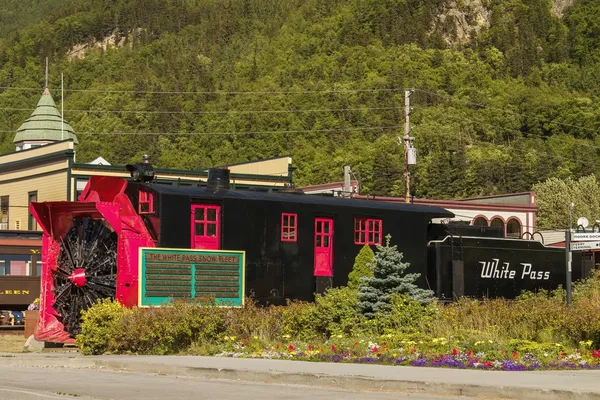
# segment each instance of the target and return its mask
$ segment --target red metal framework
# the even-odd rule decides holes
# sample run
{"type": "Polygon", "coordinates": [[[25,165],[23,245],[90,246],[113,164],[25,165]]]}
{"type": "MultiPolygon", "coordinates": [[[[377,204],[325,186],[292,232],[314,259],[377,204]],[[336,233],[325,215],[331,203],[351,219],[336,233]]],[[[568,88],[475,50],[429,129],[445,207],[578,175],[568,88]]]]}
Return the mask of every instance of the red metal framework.
{"type": "Polygon", "coordinates": [[[362,244],[377,245],[382,243],[382,219],[359,218],[355,218],[354,239],[354,244],[362,244]]]}
{"type": "MultiPolygon", "coordinates": [[[[53,202],[31,203],[30,210],[43,230],[42,249],[42,262],[40,312],[35,336],[36,340],[60,343],[73,343],[74,339],[61,321],[64,317],[59,314],[55,307],[57,293],[55,285],[56,276],[61,276],[63,266],[59,265],[59,256],[61,252],[61,246],[76,219],[87,219],[101,222],[117,235],[116,250],[117,264],[115,298],[125,306],[135,306],[138,301],[138,252],[140,247],[155,247],[154,241],[125,193],[127,181],[119,178],[92,176],[83,192],[79,197],[78,202],[53,202]]],[[[85,293],[87,281],[97,278],[93,276],[86,276],[86,271],[77,269],[67,279],[85,293]]]]}
{"type": "Polygon", "coordinates": [[[281,242],[297,242],[297,214],[286,213],[282,213],[281,238],[281,242]]]}
{"type": "Polygon", "coordinates": [[[153,194],[145,191],[140,191],[139,194],[138,208],[138,212],[140,215],[149,214],[154,214],[154,203],[153,194]]]}

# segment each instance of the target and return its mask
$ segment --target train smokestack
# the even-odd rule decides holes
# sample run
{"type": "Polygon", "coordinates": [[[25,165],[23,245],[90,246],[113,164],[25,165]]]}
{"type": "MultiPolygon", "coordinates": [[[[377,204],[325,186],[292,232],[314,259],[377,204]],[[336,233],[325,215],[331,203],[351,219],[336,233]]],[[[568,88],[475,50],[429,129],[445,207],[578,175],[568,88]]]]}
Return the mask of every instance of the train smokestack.
{"type": "Polygon", "coordinates": [[[230,170],[226,168],[212,168],[208,170],[208,176],[207,185],[208,189],[215,190],[228,190],[230,187],[230,170]]]}

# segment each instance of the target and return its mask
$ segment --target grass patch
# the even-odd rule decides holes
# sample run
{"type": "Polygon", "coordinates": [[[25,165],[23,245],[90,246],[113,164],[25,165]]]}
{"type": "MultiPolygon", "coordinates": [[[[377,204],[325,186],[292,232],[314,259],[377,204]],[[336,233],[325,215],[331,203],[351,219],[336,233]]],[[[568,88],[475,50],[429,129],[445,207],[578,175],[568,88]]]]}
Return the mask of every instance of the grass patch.
{"type": "Polygon", "coordinates": [[[0,335],[0,352],[9,353],[21,353],[24,351],[24,347],[26,340],[22,334],[10,334],[0,335]]]}

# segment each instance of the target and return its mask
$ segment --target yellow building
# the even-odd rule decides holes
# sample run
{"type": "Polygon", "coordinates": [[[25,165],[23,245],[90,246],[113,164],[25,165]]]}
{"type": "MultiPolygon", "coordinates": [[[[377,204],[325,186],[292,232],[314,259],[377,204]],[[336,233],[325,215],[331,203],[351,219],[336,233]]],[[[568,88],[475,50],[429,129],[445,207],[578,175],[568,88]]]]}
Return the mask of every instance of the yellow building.
{"type": "MultiPolygon", "coordinates": [[[[129,178],[130,174],[124,166],[110,165],[101,158],[89,164],[76,163],[77,136],[75,131],[60,115],[49,91],[46,89],[32,115],[17,131],[14,141],[16,148],[14,153],[0,155],[0,230],[38,230],[35,220],[28,211],[29,203],[39,201],[74,201],[83,190],[90,176],[99,175],[129,178]]],[[[288,156],[227,166],[230,170],[231,188],[257,187],[268,190],[284,188],[292,184],[292,158],[288,156]]],[[[155,168],[155,183],[185,186],[203,185],[208,175],[208,169],[200,170],[176,170],[155,168]]]]}

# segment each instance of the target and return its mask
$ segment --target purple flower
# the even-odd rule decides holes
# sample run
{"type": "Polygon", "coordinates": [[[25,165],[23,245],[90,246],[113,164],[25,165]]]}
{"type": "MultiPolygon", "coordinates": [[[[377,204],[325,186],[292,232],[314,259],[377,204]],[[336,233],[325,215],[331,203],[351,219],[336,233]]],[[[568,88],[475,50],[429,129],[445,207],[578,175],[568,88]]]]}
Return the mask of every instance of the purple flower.
{"type": "Polygon", "coordinates": [[[427,358],[423,357],[416,360],[411,361],[408,363],[412,366],[421,367],[427,366],[427,358]]]}
{"type": "Polygon", "coordinates": [[[337,362],[335,363],[343,361],[343,356],[339,355],[333,355],[331,359],[332,362],[337,362]]]}
{"type": "Polygon", "coordinates": [[[503,360],[502,363],[502,370],[509,371],[525,371],[527,368],[523,365],[517,363],[511,360],[503,360]]]}

